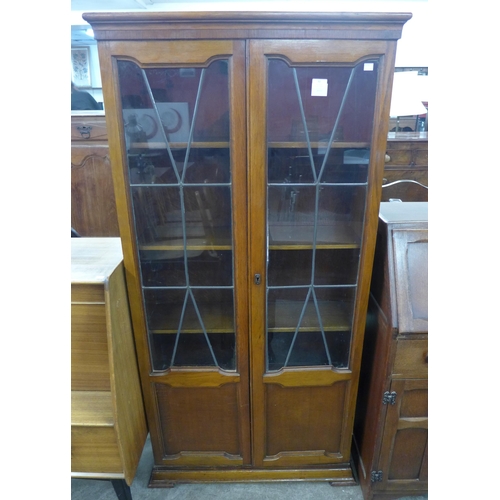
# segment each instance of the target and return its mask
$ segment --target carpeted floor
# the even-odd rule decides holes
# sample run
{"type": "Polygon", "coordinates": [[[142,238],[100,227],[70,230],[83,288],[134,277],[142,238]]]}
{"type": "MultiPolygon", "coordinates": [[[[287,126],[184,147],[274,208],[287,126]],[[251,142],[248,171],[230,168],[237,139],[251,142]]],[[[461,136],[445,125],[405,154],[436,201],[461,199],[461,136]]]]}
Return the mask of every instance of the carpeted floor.
{"type": "MultiPolygon", "coordinates": [[[[359,486],[332,486],[328,483],[322,482],[275,482],[271,483],[191,484],[181,484],[171,488],[159,489],[147,487],[153,463],[153,459],[150,441],[148,437],[131,490],[133,500],[298,500],[364,500],[359,486]]],[[[71,479],[71,500],[118,500],[110,481],[103,481],[79,479],[71,479]]],[[[411,497],[411,500],[427,500],[427,496],[423,497],[411,497]]]]}

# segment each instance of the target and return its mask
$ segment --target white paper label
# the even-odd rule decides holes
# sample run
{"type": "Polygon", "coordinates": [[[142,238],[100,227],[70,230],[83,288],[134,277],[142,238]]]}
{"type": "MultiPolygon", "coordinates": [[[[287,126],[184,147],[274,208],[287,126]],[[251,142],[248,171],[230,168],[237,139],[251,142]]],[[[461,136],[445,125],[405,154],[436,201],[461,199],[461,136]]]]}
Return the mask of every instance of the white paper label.
{"type": "Polygon", "coordinates": [[[364,71],[373,71],[374,69],[374,63],[364,63],[364,71]]]}
{"type": "Polygon", "coordinates": [[[326,79],[320,79],[312,78],[311,96],[327,96],[328,94],[328,80],[326,79]]]}

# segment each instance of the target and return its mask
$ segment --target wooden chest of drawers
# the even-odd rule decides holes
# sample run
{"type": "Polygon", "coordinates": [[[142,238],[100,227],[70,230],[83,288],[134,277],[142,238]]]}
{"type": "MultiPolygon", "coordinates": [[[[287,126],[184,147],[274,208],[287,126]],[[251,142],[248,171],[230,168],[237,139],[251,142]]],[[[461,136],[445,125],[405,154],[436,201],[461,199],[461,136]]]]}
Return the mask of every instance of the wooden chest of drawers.
{"type": "Polygon", "coordinates": [[[428,452],[427,438],[428,418],[427,399],[428,369],[427,285],[428,281],[427,252],[427,202],[391,202],[381,203],[378,235],[371,287],[355,426],[355,447],[354,452],[359,478],[365,500],[386,500],[427,493],[428,484],[427,460],[428,452]]]}
{"type": "Polygon", "coordinates": [[[147,435],[147,429],[134,345],[122,259],[121,243],[119,238],[72,238],[71,329],[71,463],[72,477],[123,480],[130,485],[134,477],[147,435]]]}

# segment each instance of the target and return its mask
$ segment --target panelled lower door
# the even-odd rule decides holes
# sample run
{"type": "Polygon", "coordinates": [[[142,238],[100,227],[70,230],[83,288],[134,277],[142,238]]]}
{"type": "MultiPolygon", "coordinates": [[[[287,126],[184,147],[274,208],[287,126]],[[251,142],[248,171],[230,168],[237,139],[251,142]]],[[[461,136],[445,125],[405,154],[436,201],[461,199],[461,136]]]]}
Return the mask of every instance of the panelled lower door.
{"type": "MultiPolygon", "coordinates": [[[[281,40],[255,40],[250,42],[249,98],[250,134],[250,183],[251,325],[253,463],[258,467],[340,466],[349,462],[353,419],[368,282],[364,273],[366,243],[373,245],[374,226],[372,196],[376,158],[370,146],[377,136],[378,118],[377,86],[384,82],[384,58],[377,54],[377,44],[345,41],[281,40]]],[[[386,52],[386,44],[381,42],[378,54],[386,52]]]]}
{"type": "Polygon", "coordinates": [[[127,267],[136,276],[129,283],[136,340],[156,465],[179,467],[238,467],[251,463],[249,418],[248,325],[246,211],[245,55],[243,42],[221,41],[153,41],[129,43],[110,42],[111,63],[104,61],[104,70],[115,71],[118,88],[112,90],[118,112],[123,118],[123,126],[109,124],[121,149],[113,151],[114,160],[127,167],[114,178],[120,192],[125,192],[128,200],[118,199],[127,267]]]}
{"type": "Polygon", "coordinates": [[[427,491],[428,487],[428,381],[424,379],[394,379],[391,384],[390,391],[397,394],[395,403],[387,406],[382,444],[379,460],[376,469],[382,472],[381,481],[374,483],[374,489],[386,492],[415,491],[427,491]]]}

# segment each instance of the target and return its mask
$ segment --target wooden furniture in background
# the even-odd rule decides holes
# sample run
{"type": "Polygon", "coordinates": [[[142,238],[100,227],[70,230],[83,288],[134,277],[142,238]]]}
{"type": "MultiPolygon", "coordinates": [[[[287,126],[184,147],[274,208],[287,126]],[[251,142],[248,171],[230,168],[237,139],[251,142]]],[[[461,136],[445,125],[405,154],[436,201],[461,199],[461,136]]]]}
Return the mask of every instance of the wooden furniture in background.
{"type": "Polygon", "coordinates": [[[109,154],[108,140],[104,111],[80,111],[72,112],[71,121],[71,226],[83,237],[106,237],[119,236],[119,232],[109,154]]]}
{"type": "Polygon", "coordinates": [[[116,198],[138,357],[154,456],[151,486],[169,486],[177,481],[327,480],[342,484],[354,483],[350,462],[353,423],[386,146],[390,95],[397,41],[410,14],[197,12],[185,13],[115,13],[86,13],[98,44],[116,198]]]}
{"type": "Polygon", "coordinates": [[[428,202],[428,132],[400,132],[396,133],[390,132],[388,136],[384,174],[382,196],[383,202],[393,199],[399,199],[406,202],[428,202]]]}
{"type": "Polygon", "coordinates": [[[356,460],[359,478],[365,500],[385,500],[427,493],[428,484],[428,398],[427,394],[428,364],[428,262],[427,202],[381,202],[379,226],[362,363],[354,436],[356,460]]]}
{"type": "Polygon", "coordinates": [[[111,479],[117,494],[128,495],[120,498],[130,498],[129,487],[133,480],[147,435],[147,427],[140,384],[123,267],[121,243],[119,238],[72,238],[71,289],[71,469],[73,478],[111,479]]]}

